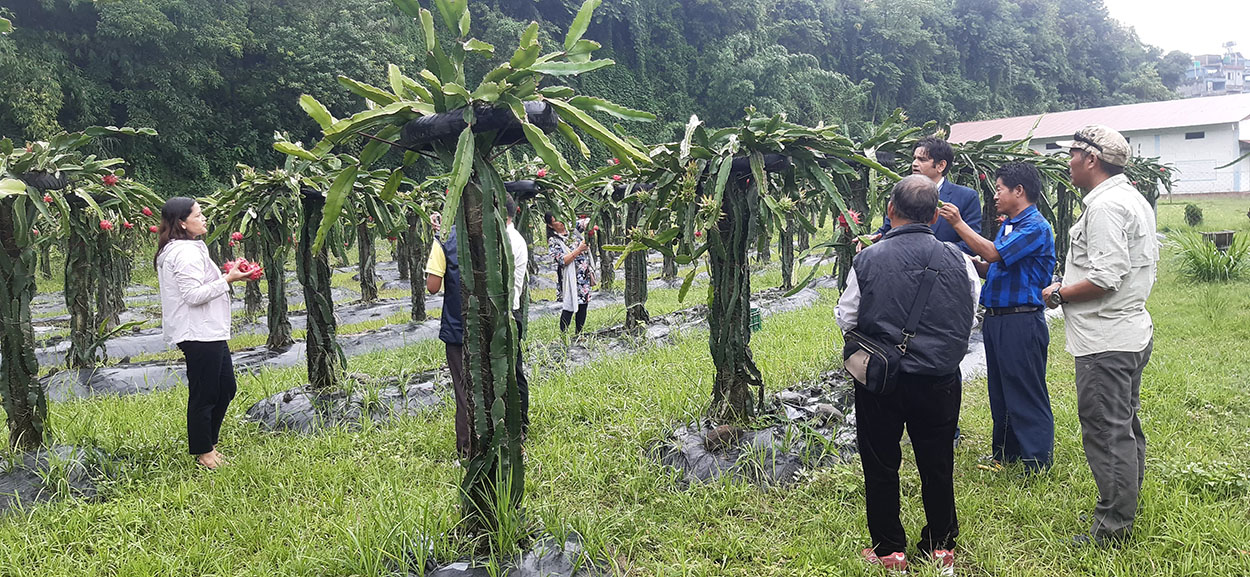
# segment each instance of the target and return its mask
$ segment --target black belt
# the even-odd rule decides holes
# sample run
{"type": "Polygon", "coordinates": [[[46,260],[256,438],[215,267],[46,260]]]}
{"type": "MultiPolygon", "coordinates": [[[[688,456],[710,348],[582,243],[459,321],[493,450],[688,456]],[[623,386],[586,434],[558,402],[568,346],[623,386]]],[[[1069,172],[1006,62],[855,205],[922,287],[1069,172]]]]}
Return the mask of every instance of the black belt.
{"type": "Polygon", "coordinates": [[[987,307],[985,310],[985,314],[989,316],[1000,316],[1005,315],[1036,312],[1043,310],[1043,306],[1031,306],[1003,307],[995,308],[987,307]]]}

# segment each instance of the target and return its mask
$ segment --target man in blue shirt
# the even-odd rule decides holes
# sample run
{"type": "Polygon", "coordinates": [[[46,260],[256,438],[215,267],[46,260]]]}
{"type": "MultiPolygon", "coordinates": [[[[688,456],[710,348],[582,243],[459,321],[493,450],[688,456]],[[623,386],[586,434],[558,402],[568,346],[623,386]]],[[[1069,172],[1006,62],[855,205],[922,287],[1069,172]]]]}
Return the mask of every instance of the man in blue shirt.
{"type": "MultiPolygon", "coordinates": [[[[969,228],[977,234],[981,231],[982,212],[980,195],[973,189],[955,184],[945,178],[954,162],[954,153],[952,147],[944,140],[934,137],[927,137],[918,141],[913,153],[912,174],[921,174],[933,181],[938,186],[940,202],[944,204],[953,204],[958,208],[969,228]]],[[[934,235],[938,240],[955,243],[967,254],[974,254],[969,245],[946,221],[940,218],[933,227],[934,235]]],[[[884,219],[884,225],[876,231],[875,241],[891,229],[891,223],[888,214],[884,219]]]]}
{"type": "Polygon", "coordinates": [[[952,204],[941,206],[939,213],[980,260],[977,269],[986,279],[979,301],[986,309],[983,330],[987,360],[989,397],[993,422],[993,467],[998,468],[1004,463],[1020,462],[1033,472],[1047,469],[1053,460],[1054,422],[1045,379],[1049,336],[1042,293],[1051,280],[1056,263],[1053,230],[1036,208],[1041,192],[1041,176],[1034,166],[1024,163],[1008,163],[996,171],[996,211],[1006,217],[994,242],[984,239],[961,218],[959,208],[952,204]]]}

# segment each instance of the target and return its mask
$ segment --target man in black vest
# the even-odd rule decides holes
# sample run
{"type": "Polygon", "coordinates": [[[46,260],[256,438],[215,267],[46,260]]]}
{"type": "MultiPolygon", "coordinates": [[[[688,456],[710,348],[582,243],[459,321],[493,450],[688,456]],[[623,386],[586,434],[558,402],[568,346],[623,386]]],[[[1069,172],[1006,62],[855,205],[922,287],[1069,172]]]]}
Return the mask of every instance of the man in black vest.
{"type": "MultiPolygon", "coordinates": [[[[427,291],[433,294],[444,288],[439,337],[445,344],[445,350],[456,403],[455,414],[456,446],[459,455],[466,459],[471,451],[471,418],[469,400],[470,391],[466,388],[463,347],[464,337],[462,306],[461,281],[458,262],[456,230],[453,226],[445,243],[434,240],[425,270],[427,291]]],[[[438,224],[437,219],[435,223],[436,235],[438,224]]]]}
{"type": "Polygon", "coordinates": [[[953,449],[952,441],[960,409],[961,381],[959,365],[966,352],[980,286],[978,275],[971,261],[955,245],[936,240],[932,227],[937,218],[938,189],[925,175],[911,175],[894,185],[887,211],[893,225],[881,241],[858,253],[836,310],[837,322],[844,332],[853,329],[880,341],[900,343],[910,307],[919,291],[923,273],[933,260],[938,274],[914,336],[900,362],[896,389],[888,395],[872,394],[857,383],[855,397],[858,446],[864,468],[867,522],[873,546],[861,552],[866,561],[899,570],[906,569],[906,534],[900,520],[899,495],[900,439],[906,425],[922,483],[922,495],[928,525],[922,529],[918,550],[948,574],[953,574],[953,550],[958,532],[953,489],[953,449]]]}

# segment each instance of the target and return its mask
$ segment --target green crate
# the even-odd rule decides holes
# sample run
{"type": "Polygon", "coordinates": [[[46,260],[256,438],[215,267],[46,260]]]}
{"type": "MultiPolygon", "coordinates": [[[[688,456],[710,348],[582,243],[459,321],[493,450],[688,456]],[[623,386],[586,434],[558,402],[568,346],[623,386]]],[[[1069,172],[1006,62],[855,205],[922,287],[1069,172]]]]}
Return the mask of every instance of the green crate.
{"type": "Polygon", "coordinates": [[[752,306],[750,309],[750,329],[753,333],[762,329],[762,319],[760,310],[758,307],[752,306]]]}

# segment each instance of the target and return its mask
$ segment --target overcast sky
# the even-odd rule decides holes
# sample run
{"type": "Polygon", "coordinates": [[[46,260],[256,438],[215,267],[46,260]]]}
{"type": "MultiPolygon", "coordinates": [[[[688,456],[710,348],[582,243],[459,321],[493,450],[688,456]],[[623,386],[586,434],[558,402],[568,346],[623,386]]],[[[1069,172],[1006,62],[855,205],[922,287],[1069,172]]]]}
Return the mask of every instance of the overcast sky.
{"type": "Polygon", "coordinates": [[[1224,52],[1223,43],[1229,41],[1238,42],[1237,50],[1250,56],[1250,0],[1103,0],[1111,16],[1127,26],[1134,27],[1144,43],[1161,47],[1164,51],[1179,50],[1192,54],[1218,54],[1224,52]]]}

